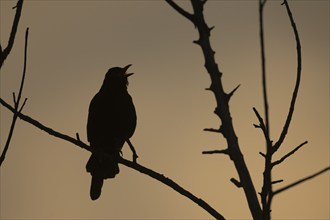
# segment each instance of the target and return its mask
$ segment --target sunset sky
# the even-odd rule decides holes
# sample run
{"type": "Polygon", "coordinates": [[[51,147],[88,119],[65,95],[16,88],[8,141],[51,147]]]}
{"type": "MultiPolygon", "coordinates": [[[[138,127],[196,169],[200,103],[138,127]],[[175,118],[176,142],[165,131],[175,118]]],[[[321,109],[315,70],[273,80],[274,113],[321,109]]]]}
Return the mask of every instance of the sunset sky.
{"type": "MultiPolygon", "coordinates": [[[[199,37],[195,27],[163,1],[124,0],[78,0],[48,1],[25,0],[14,47],[0,72],[1,98],[12,104],[12,92],[18,90],[23,66],[24,39],[25,29],[30,28],[28,48],[28,65],[23,97],[29,98],[22,112],[47,126],[73,137],[78,132],[82,141],[87,143],[86,126],[89,102],[101,86],[106,71],[111,67],[133,64],[129,71],[136,73],[129,78],[129,91],[134,101],[138,118],[137,130],[131,140],[139,155],[138,162],[170,178],[192,193],[206,201],[228,219],[247,219],[251,217],[243,191],[235,187],[229,180],[238,176],[231,160],[225,155],[201,155],[202,150],[225,149],[226,143],[223,137],[217,134],[204,132],[204,128],[219,128],[220,122],[213,112],[215,107],[213,94],[205,90],[211,83],[205,68],[201,49],[191,42],[199,37]]],[[[24,121],[18,120],[14,135],[6,159],[0,169],[0,219],[213,219],[209,214],[191,201],[159,182],[130,168],[120,165],[120,174],[114,179],[105,181],[100,199],[91,202],[89,195],[90,176],[84,169],[90,153],[72,144],[49,135],[24,121]]],[[[273,180],[284,179],[275,189],[284,186],[329,166],[329,14],[330,2],[326,0],[289,0],[301,39],[303,64],[301,86],[292,123],[286,141],[276,155],[277,160],[307,139],[308,144],[273,170],[273,180]]],[[[258,122],[253,112],[253,106],[263,113],[258,13],[258,0],[209,0],[205,7],[204,13],[209,26],[215,26],[211,36],[211,41],[219,68],[223,73],[222,79],[225,90],[229,91],[241,84],[230,103],[234,126],[243,153],[257,190],[261,191],[264,160],[258,153],[265,150],[263,134],[252,126],[258,122]]],[[[282,1],[269,0],[265,9],[265,35],[271,135],[277,141],[287,114],[296,76],[296,54],[294,36],[282,1]]],[[[330,219],[329,176],[328,172],[314,179],[282,193],[274,198],[272,212],[273,219],[330,219]]],[[[0,39],[2,47],[6,46],[15,12],[12,8],[18,1],[0,0],[0,39]]],[[[12,116],[8,110],[0,106],[1,119],[0,141],[1,153],[6,140],[12,116]]],[[[192,11],[190,1],[176,1],[188,11],[192,11]]],[[[124,145],[124,158],[131,159],[130,149],[124,145]]]]}

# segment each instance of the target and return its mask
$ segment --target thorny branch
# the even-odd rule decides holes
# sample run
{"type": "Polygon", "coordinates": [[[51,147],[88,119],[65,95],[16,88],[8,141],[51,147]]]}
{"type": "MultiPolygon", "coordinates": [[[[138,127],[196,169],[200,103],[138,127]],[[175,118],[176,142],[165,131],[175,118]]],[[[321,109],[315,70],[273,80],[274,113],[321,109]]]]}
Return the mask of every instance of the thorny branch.
{"type": "MultiPolygon", "coordinates": [[[[224,217],[207,203],[203,200],[197,197],[176,183],[172,180],[159,173],[154,171],[135,162],[130,161],[123,158],[119,158],[119,163],[145,174],[161,182],[170,187],[174,190],[188,198],[205,210],[215,218],[218,219],[224,219],[224,217]]],[[[80,140],[79,136],[78,134],[76,139],[72,137],[54,130],[42,124],[36,120],[20,112],[18,112],[10,105],[2,99],[0,97],[0,103],[16,115],[21,119],[29,123],[55,137],[65,140],[93,153],[94,149],[80,140]]]]}
{"type": "MultiPolygon", "coordinates": [[[[20,108],[20,102],[23,90],[25,79],[26,72],[27,56],[27,52],[28,36],[29,30],[27,27],[26,31],[25,38],[24,61],[24,64],[22,77],[20,86],[17,99],[15,97],[15,93],[13,93],[14,101],[14,108],[16,112],[21,112],[25,104],[27,99],[24,100],[20,108]]],[[[9,147],[13,134],[17,119],[17,114],[13,114],[12,122],[10,128],[9,132],[5,145],[4,149],[0,157],[0,167],[4,161],[9,148],[9,147]]]]}
{"type": "MultiPolygon", "coordinates": [[[[208,27],[205,20],[203,11],[206,1],[194,0],[190,0],[193,7],[193,18],[188,17],[183,14],[184,9],[183,9],[171,0],[165,0],[169,5],[180,14],[187,18],[194,24],[198,31],[199,35],[199,39],[193,42],[201,47],[204,57],[205,63],[205,67],[211,79],[211,85],[208,90],[212,91],[216,100],[217,106],[214,112],[220,119],[222,123],[220,131],[227,141],[229,156],[234,163],[240,179],[237,181],[244,191],[246,196],[251,213],[254,219],[261,219],[261,210],[257,195],[248,169],[243,156],[241,152],[236,134],[234,130],[233,124],[229,107],[230,98],[237,88],[233,90],[233,92],[227,94],[223,88],[221,78],[222,75],[215,60],[214,52],[211,46],[210,39],[211,32],[214,27],[208,27]]],[[[211,132],[215,130],[207,130],[211,132]]]]}

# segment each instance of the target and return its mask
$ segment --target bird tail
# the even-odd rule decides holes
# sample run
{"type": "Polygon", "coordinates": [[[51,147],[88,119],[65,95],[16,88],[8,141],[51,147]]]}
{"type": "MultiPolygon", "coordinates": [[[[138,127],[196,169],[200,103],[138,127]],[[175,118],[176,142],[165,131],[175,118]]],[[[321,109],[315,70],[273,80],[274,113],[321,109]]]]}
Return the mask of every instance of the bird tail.
{"type": "Polygon", "coordinates": [[[90,196],[92,200],[95,200],[99,198],[101,194],[101,190],[103,185],[103,178],[99,176],[92,176],[90,191],[90,196]]]}
{"type": "Polygon", "coordinates": [[[86,170],[91,174],[92,178],[91,182],[90,195],[91,199],[94,200],[98,199],[101,194],[101,190],[103,185],[103,180],[109,178],[114,178],[119,172],[119,168],[117,160],[114,155],[110,155],[110,158],[99,158],[101,157],[95,154],[92,154],[88,161],[86,165],[86,170]]]}

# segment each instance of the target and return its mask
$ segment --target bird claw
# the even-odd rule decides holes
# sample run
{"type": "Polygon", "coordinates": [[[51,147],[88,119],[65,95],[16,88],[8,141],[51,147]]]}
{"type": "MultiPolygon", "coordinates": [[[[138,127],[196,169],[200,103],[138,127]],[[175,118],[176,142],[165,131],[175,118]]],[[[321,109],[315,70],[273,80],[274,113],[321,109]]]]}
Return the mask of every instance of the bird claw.
{"type": "Polygon", "coordinates": [[[133,153],[133,162],[136,163],[137,163],[138,154],[137,156],[136,152],[134,155],[133,153]]]}

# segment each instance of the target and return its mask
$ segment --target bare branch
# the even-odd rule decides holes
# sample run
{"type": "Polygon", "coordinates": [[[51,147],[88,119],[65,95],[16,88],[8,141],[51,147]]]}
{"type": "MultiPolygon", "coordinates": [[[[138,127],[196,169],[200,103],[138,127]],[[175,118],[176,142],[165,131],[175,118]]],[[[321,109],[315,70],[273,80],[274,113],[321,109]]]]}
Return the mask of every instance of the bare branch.
{"type": "Polygon", "coordinates": [[[170,187],[184,196],[185,196],[193,201],[201,207],[207,211],[214,217],[217,219],[224,219],[224,217],[219,213],[211,207],[203,200],[199,198],[198,198],[188,191],[186,190],[176,183],[163,175],[156,172],[137,163],[135,163],[121,158],[120,157],[119,162],[127,166],[147,175],[165,184],[170,187]]]}
{"type": "Polygon", "coordinates": [[[27,99],[26,97],[23,102],[23,103],[18,111],[19,112],[21,112],[23,109],[26,103],[27,99]]]}
{"type": "MultiPolygon", "coordinates": [[[[173,189],[179,193],[185,196],[197,204],[202,208],[208,212],[217,219],[224,219],[224,217],[203,200],[198,198],[188,191],[183,188],[173,181],[163,175],[160,174],[135,162],[132,162],[122,158],[120,158],[119,163],[136,170],[142,173],[146,174],[155,179],[165,184],[173,189]]],[[[26,115],[22,113],[16,111],[15,109],[2,99],[0,97],[0,103],[5,107],[11,111],[21,119],[29,123],[42,130],[55,137],[62,139],[82,148],[91,152],[95,152],[93,148],[81,141],[77,139],[61,133],[50,128],[46,126],[26,115]]]]}
{"type": "MultiPolygon", "coordinates": [[[[220,119],[222,123],[223,131],[222,133],[227,142],[227,145],[231,152],[230,157],[234,164],[239,176],[250,210],[251,214],[254,219],[261,219],[261,208],[258,199],[257,194],[248,169],[240,149],[238,141],[232,121],[227,95],[224,91],[221,79],[222,74],[215,60],[215,51],[212,49],[210,39],[210,32],[212,28],[209,28],[204,18],[203,9],[205,2],[198,0],[191,0],[193,11],[193,23],[197,29],[199,34],[199,39],[195,42],[201,47],[204,57],[205,64],[204,65],[211,80],[210,90],[214,93],[217,105],[215,109],[215,113],[220,119]]],[[[188,15],[183,14],[184,18],[188,15]]],[[[172,1],[167,0],[168,3],[172,1]]]]}
{"type": "Polygon", "coordinates": [[[14,105],[14,112],[15,112],[13,116],[9,132],[5,145],[4,149],[0,157],[0,167],[4,161],[9,148],[9,147],[14,131],[18,115],[17,116],[16,112],[21,112],[25,104],[27,99],[24,100],[23,104],[19,109],[20,99],[21,101],[21,96],[23,89],[25,78],[26,70],[27,54],[28,34],[28,29],[29,31],[28,27],[26,30],[25,39],[24,62],[24,65],[22,77],[18,95],[17,100],[15,94],[16,93],[13,93],[14,105]]]}
{"type": "Polygon", "coordinates": [[[281,163],[287,158],[292,155],[303,146],[309,142],[307,141],[304,142],[295,148],[287,154],[285,155],[280,159],[272,163],[272,167],[273,166],[277,165],[281,163]]]}
{"type": "Polygon", "coordinates": [[[268,133],[267,128],[262,118],[256,108],[253,107],[253,110],[257,117],[259,121],[259,125],[254,125],[255,127],[260,128],[261,128],[261,129],[263,132],[265,139],[267,143],[267,146],[270,146],[271,142],[269,135],[268,136],[269,132],[268,133]]]}
{"type": "Polygon", "coordinates": [[[262,78],[263,96],[264,102],[265,120],[265,124],[267,135],[268,137],[269,135],[269,128],[270,130],[269,121],[269,108],[267,92],[266,73],[266,69],[265,52],[264,37],[263,18],[263,11],[266,1],[259,0],[259,24],[260,34],[261,54],[261,58],[262,74],[262,78]]]}
{"type": "Polygon", "coordinates": [[[13,23],[7,47],[2,50],[0,54],[0,68],[1,68],[5,60],[11,51],[12,48],[14,43],[17,30],[21,14],[23,4],[23,0],[19,0],[15,8],[16,8],[16,12],[13,23]]]}
{"type": "Polygon", "coordinates": [[[207,151],[203,151],[202,154],[224,154],[229,155],[229,150],[228,149],[224,149],[222,150],[217,150],[207,151]]]}
{"type": "Polygon", "coordinates": [[[279,146],[280,147],[284,140],[289,128],[293,114],[296,101],[300,83],[301,75],[302,64],[301,47],[300,40],[297,28],[293,17],[289,6],[287,0],[284,0],[284,4],[286,8],[294,34],[296,43],[297,57],[297,76],[295,86],[291,100],[289,112],[287,116],[286,121],[280,136],[279,139],[274,146],[274,151],[278,150],[279,146]]]}
{"type": "Polygon", "coordinates": [[[189,20],[194,23],[194,19],[193,15],[189,13],[182,8],[178,5],[172,0],[165,0],[168,4],[180,14],[189,20]]]}
{"type": "Polygon", "coordinates": [[[25,79],[26,72],[27,60],[27,48],[28,40],[29,28],[26,29],[25,37],[25,41],[24,56],[24,61],[23,72],[20,86],[17,99],[17,108],[21,99],[21,97],[23,90],[25,79]]]}
{"type": "Polygon", "coordinates": [[[330,166],[325,168],[320,171],[316,172],[316,173],[301,179],[284,187],[281,188],[274,191],[273,194],[274,195],[278,194],[284,191],[304,182],[318,176],[327,171],[330,171],[330,166]]]}

